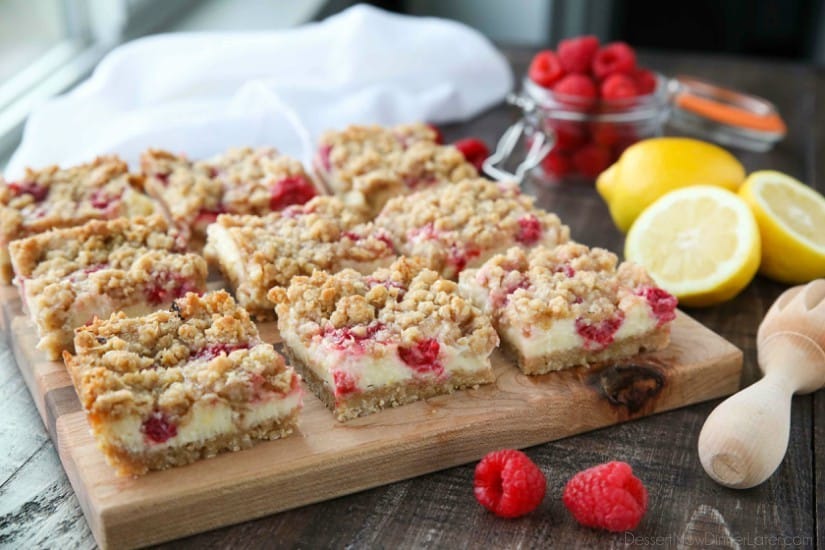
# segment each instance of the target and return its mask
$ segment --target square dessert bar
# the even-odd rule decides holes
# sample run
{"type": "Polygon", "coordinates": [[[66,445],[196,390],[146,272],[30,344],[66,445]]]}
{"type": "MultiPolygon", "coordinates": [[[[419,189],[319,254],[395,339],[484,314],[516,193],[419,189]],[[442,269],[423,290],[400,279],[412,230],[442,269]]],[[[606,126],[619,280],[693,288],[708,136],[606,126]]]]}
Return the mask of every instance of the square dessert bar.
{"type": "Polygon", "coordinates": [[[336,272],[348,267],[363,273],[370,273],[379,267],[387,266],[396,258],[393,245],[386,231],[364,223],[362,213],[347,207],[337,198],[325,196],[315,198],[303,205],[291,206],[281,212],[260,217],[223,215],[219,216],[217,222],[209,226],[205,253],[211,262],[216,263],[229,281],[239,303],[259,319],[271,318],[274,312],[272,303],[267,297],[267,293],[273,286],[287,286],[295,275],[311,275],[315,269],[336,272]]]}
{"type": "Polygon", "coordinates": [[[200,297],[192,292],[173,302],[170,310],[156,312],[140,318],[127,318],[122,312],[78,329],[75,338],[76,356],[64,352],[64,358],[94,435],[108,462],[122,475],[141,475],[149,471],[182,465],[226,451],[235,451],[252,446],[253,441],[284,437],[293,431],[302,402],[300,378],[269,343],[262,342],[256,327],[244,310],[238,307],[226,292],[218,291],[200,297]]]}
{"type": "Polygon", "coordinates": [[[0,282],[7,284],[11,282],[13,274],[7,247],[11,241],[55,228],[81,225],[90,220],[112,219],[123,216],[149,215],[156,211],[154,202],[142,192],[143,180],[140,176],[128,173],[128,164],[114,156],[100,157],[89,163],[63,169],[53,166],[38,170],[27,169],[25,174],[20,180],[7,182],[0,178],[0,282]]]}
{"type": "Polygon", "coordinates": [[[553,246],[569,240],[569,228],[561,224],[557,216],[534,207],[534,198],[521,194],[517,184],[498,183],[483,179],[471,179],[440,188],[390,200],[375,221],[376,225],[387,230],[404,255],[424,258],[426,267],[437,271],[446,278],[455,279],[463,269],[479,265],[495,254],[506,251],[511,246],[533,247],[539,245],[553,246]]]}
{"type": "Polygon", "coordinates": [[[58,229],[12,242],[10,252],[16,273],[15,284],[19,287],[25,308],[36,327],[40,338],[38,346],[52,360],[59,359],[62,350],[71,348],[74,328],[121,310],[133,315],[140,315],[167,307],[172,300],[190,291],[204,292],[207,267],[205,260],[198,255],[185,253],[184,239],[174,230],[170,231],[164,219],[157,215],[149,218],[119,219],[108,221],[93,221],[79,227],[58,229]]]}
{"type": "Polygon", "coordinates": [[[276,288],[270,291],[270,299],[277,304],[278,327],[291,363],[300,371],[314,393],[331,409],[338,420],[343,421],[439,394],[492,382],[494,378],[489,356],[498,344],[498,338],[487,316],[459,295],[456,283],[439,278],[436,272],[422,268],[419,261],[401,258],[391,266],[366,276],[349,269],[334,275],[317,270],[311,277],[295,277],[288,288],[276,288]]]}
{"type": "Polygon", "coordinates": [[[341,131],[329,131],[322,135],[314,163],[315,173],[332,193],[341,196],[347,203],[365,208],[373,218],[390,198],[443,184],[477,176],[476,170],[455,147],[439,145],[437,132],[430,126],[420,123],[386,128],[375,126],[351,126],[341,131]]]}
{"type": "Polygon", "coordinates": [[[222,213],[245,215],[262,215],[295,204],[303,204],[316,195],[317,190],[300,162],[279,153],[272,147],[246,148],[233,149],[209,159],[196,161],[162,150],[150,149],[141,156],[141,166],[146,178],[147,191],[162,203],[167,214],[179,228],[190,230],[195,235],[203,237],[206,226],[222,213]]]}
{"type": "Polygon", "coordinates": [[[641,266],[626,262],[618,266],[616,256],[606,250],[569,242],[554,248],[538,247],[528,251],[516,247],[492,258],[480,268],[462,272],[459,283],[460,291],[491,316],[505,348],[517,357],[519,366],[525,374],[541,374],[574,366],[625,358],[646,350],[663,349],[669,342],[670,322],[675,319],[676,298],[656,286],[641,266]]]}

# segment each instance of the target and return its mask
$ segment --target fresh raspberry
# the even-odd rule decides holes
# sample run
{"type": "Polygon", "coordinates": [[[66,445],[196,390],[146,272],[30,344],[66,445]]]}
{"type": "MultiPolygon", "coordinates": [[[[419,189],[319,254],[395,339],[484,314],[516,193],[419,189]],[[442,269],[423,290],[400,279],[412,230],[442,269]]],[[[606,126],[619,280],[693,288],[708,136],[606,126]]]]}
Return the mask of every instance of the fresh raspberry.
{"type": "Polygon", "coordinates": [[[576,104],[589,105],[597,96],[597,89],[592,79],[586,75],[580,74],[569,74],[557,82],[553,88],[554,93],[577,99],[576,104]]]}
{"type": "Polygon", "coordinates": [[[528,71],[529,78],[539,85],[546,88],[550,88],[565,74],[559,57],[552,51],[546,50],[538,53],[531,61],[528,71]]]}
{"type": "Polygon", "coordinates": [[[659,326],[665,323],[672,321],[676,318],[675,310],[678,304],[677,298],[661,288],[653,287],[642,287],[636,290],[636,294],[646,299],[658,321],[659,326]]]}
{"type": "Polygon", "coordinates": [[[576,150],[586,143],[587,139],[586,128],[583,122],[560,120],[554,120],[549,123],[550,130],[555,134],[554,152],[557,149],[561,151],[570,152],[576,150]]]}
{"type": "Polygon", "coordinates": [[[521,451],[509,449],[490,452],[476,466],[474,480],[474,493],[479,503],[498,516],[509,518],[519,517],[529,513],[536,509],[544,498],[546,487],[546,479],[540,469],[521,451]]]}
{"type": "Polygon", "coordinates": [[[595,144],[589,144],[576,151],[573,155],[573,164],[577,171],[586,177],[595,178],[609,166],[611,159],[610,151],[606,148],[595,144]]]}
{"type": "Polygon", "coordinates": [[[518,219],[518,231],[515,237],[517,241],[525,245],[531,245],[536,243],[541,238],[542,232],[542,227],[540,222],[536,216],[532,214],[528,214],[518,219]]]}
{"type": "Polygon", "coordinates": [[[601,97],[606,100],[618,100],[636,97],[639,93],[636,83],[632,77],[626,74],[618,73],[614,73],[605,78],[601,85],[601,97]]]}
{"type": "Polygon", "coordinates": [[[627,463],[615,461],[593,467],[578,473],[567,483],[563,495],[563,502],[578,522],[584,526],[604,529],[615,532],[622,532],[635,529],[645,513],[648,500],[648,493],[640,480],[634,476],[631,468],[627,463]]]}
{"type": "Polygon", "coordinates": [[[611,147],[617,143],[621,137],[621,133],[615,123],[609,122],[606,123],[598,122],[591,125],[591,134],[593,142],[604,147],[611,147]]]}
{"type": "Polygon", "coordinates": [[[599,48],[599,39],[595,36],[589,35],[560,41],[558,47],[558,57],[564,70],[569,73],[589,74],[591,67],[593,57],[599,48]]]}
{"type": "Polygon", "coordinates": [[[276,182],[271,189],[270,194],[270,210],[277,211],[294,204],[304,204],[317,195],[317,191],[310,181],[305,177],[301,175],[296,175],[287,177],[276,182]]]}
{"type": "Polygon", "coordinates": [[[596,77],[601,80],[612,74],[617,73],[632,74],[636,68],[636,58],[634,50],[624,42],[616,42],[605,45],[595,55],[593,59],[593,72],[596,77]]]}
{"type": "Polygon", "coordinates": [[[436,134],[434,141],[438,144],[443,144],[444,140],[443,135],[439,127],[433,124],[427,122],[427,126],[436,134]]]}
{"type": "Polygon", "coordinates": [[[483,163],[490,153],[488,148],[484,142],[479,139],[473,138],[468,138],[457,141],[453,144],[464,156],[467,161],[475,166],[478,171],[481,172],[483,163]]]}
{"type": "Polygon", "coordinates": [[[584,340],[584,348],[590,350],[599,350],[605,348],[613,342],[615,334],[624,322],[624,314],[620,309],[614,316],[594,323],[585,319],[580,317],[575,320],[575,328],[577,332],[584,340]]]}
{"type": "Polygon", "coordinates": [[[645,69],[637,69],[633,74],[637,89],[640,95],[652,94],[656,89],[658,83],[654,73],[645,69]]]}
{"type": "Polygon", "coordinates": [[[549,174],[558,177],[564,177],[570,170],[571,166],[569,158],[562,152],[558,151],[554,148],[542,161],[541,164],[544,171],[549,174]]]}
{"type": "Polygon", "coordinates": [[[162,443],[177,435],[177,427],[166,415],[156,410],[147,420],[142,423],[141,430],[153,443],[162,443]]]}

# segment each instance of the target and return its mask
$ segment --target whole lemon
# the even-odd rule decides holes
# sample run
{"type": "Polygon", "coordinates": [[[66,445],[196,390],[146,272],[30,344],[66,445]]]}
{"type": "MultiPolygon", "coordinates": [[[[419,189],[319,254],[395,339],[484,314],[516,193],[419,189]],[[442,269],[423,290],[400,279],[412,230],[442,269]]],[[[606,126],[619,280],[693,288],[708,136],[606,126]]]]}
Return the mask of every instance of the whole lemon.
{"type": "Polygon", "coordinates": [[[627,149],[618,160],[598,177],[596,185],[597,190],[607,204],[615,224],[625,234],[642,211],[661,196],[670,191],[692,185],[715,185],[735,192],[745,179],[745,170],[741,163],[725,149],[710,143],[688,138],[665,137],[648,139],[638,142],[627,149]]]}

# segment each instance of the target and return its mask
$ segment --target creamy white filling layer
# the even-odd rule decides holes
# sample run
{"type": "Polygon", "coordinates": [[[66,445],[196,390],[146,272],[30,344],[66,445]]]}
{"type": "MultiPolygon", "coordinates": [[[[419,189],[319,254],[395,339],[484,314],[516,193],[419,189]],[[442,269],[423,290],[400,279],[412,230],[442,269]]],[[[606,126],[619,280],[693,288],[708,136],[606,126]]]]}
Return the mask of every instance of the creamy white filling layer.
{"type": "Polygon", "coordinates": [[[207,228],[207,239],[224,271],[230,279],[238,284],[244,280],[244,263],[240,251],[230,233],[227,229],[217,223],[212,223],[207,228]]]}
{"type": "Polygon", "coordinates": [[[202,443],[218,436],[240,433],[264,422],[288,417],[301,403],[301,393],[300,389],[281,398],[275,395],[270,399],[248,405],[246,411],[233,411],[228,404],[221,402],[196,402],[187,415],[177,427],[177,434],[163,443],[155,443],[149,440],[141,430],[142,420],[139,416],[132,415],[113,422],[99,425],[103,437],[111,441],[117,446],[133,453],[159,449],[180,447],[190,443],[202,443]]]}
{"type": "MultiPolygon", "coordinates": [[[[416,375],[416,371],[401,360],[394,347],[389,346],[388,352],[380,357],[334,349],[324,344],[305,346],[295,332],[285,330],[280,333],[284,344],[289,347],[299,360],[314,372],[317,376],[325,381],[329,388],[335,388],[333,371],[346,372],[360,391],[390,386],[412,380],[416,375]]],[[[490,370],[490,361],[488,356],[477,356],[468,347],[447,346],[440,344],[439,360],[447,379],[455,372],[472,373],[490,370]]]]}

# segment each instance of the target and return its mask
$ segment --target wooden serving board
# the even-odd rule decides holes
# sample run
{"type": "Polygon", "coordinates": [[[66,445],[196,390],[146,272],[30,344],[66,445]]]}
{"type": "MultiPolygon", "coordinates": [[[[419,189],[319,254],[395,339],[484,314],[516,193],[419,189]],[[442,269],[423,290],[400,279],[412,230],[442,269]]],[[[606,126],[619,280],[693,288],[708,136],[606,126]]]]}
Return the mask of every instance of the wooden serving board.
{"type": "MultiPolygon", "coordinates": [[[[22,314],[14,288],[0,288],[6,324],[17,363],[58,452],[93,533],[101,547],[135,547],[161,542],[477,460],[491,450],[506,447],[522,448],[647,415],[730,394],[738,389],[743,355],[736,347],[681,312],[672,326],[672,344],[665,350],[618,364],[573,369],[536,377],[524,377],[506,356],[497,351],[492,357],[497,382],[480,388],[441,396],[343,423],[336,422],[318,399],[306,391],[299,431],[286,439],[258,444],[250,450],[225,454],[184,467],[149,474],[137,479],[117,477],[99,453],[63,363],[47,361],[35,348],[36,330],[22,314]]],[[[270,324],[260,326],[266,341],[277,342],[277,330],[270,324]]]]}

